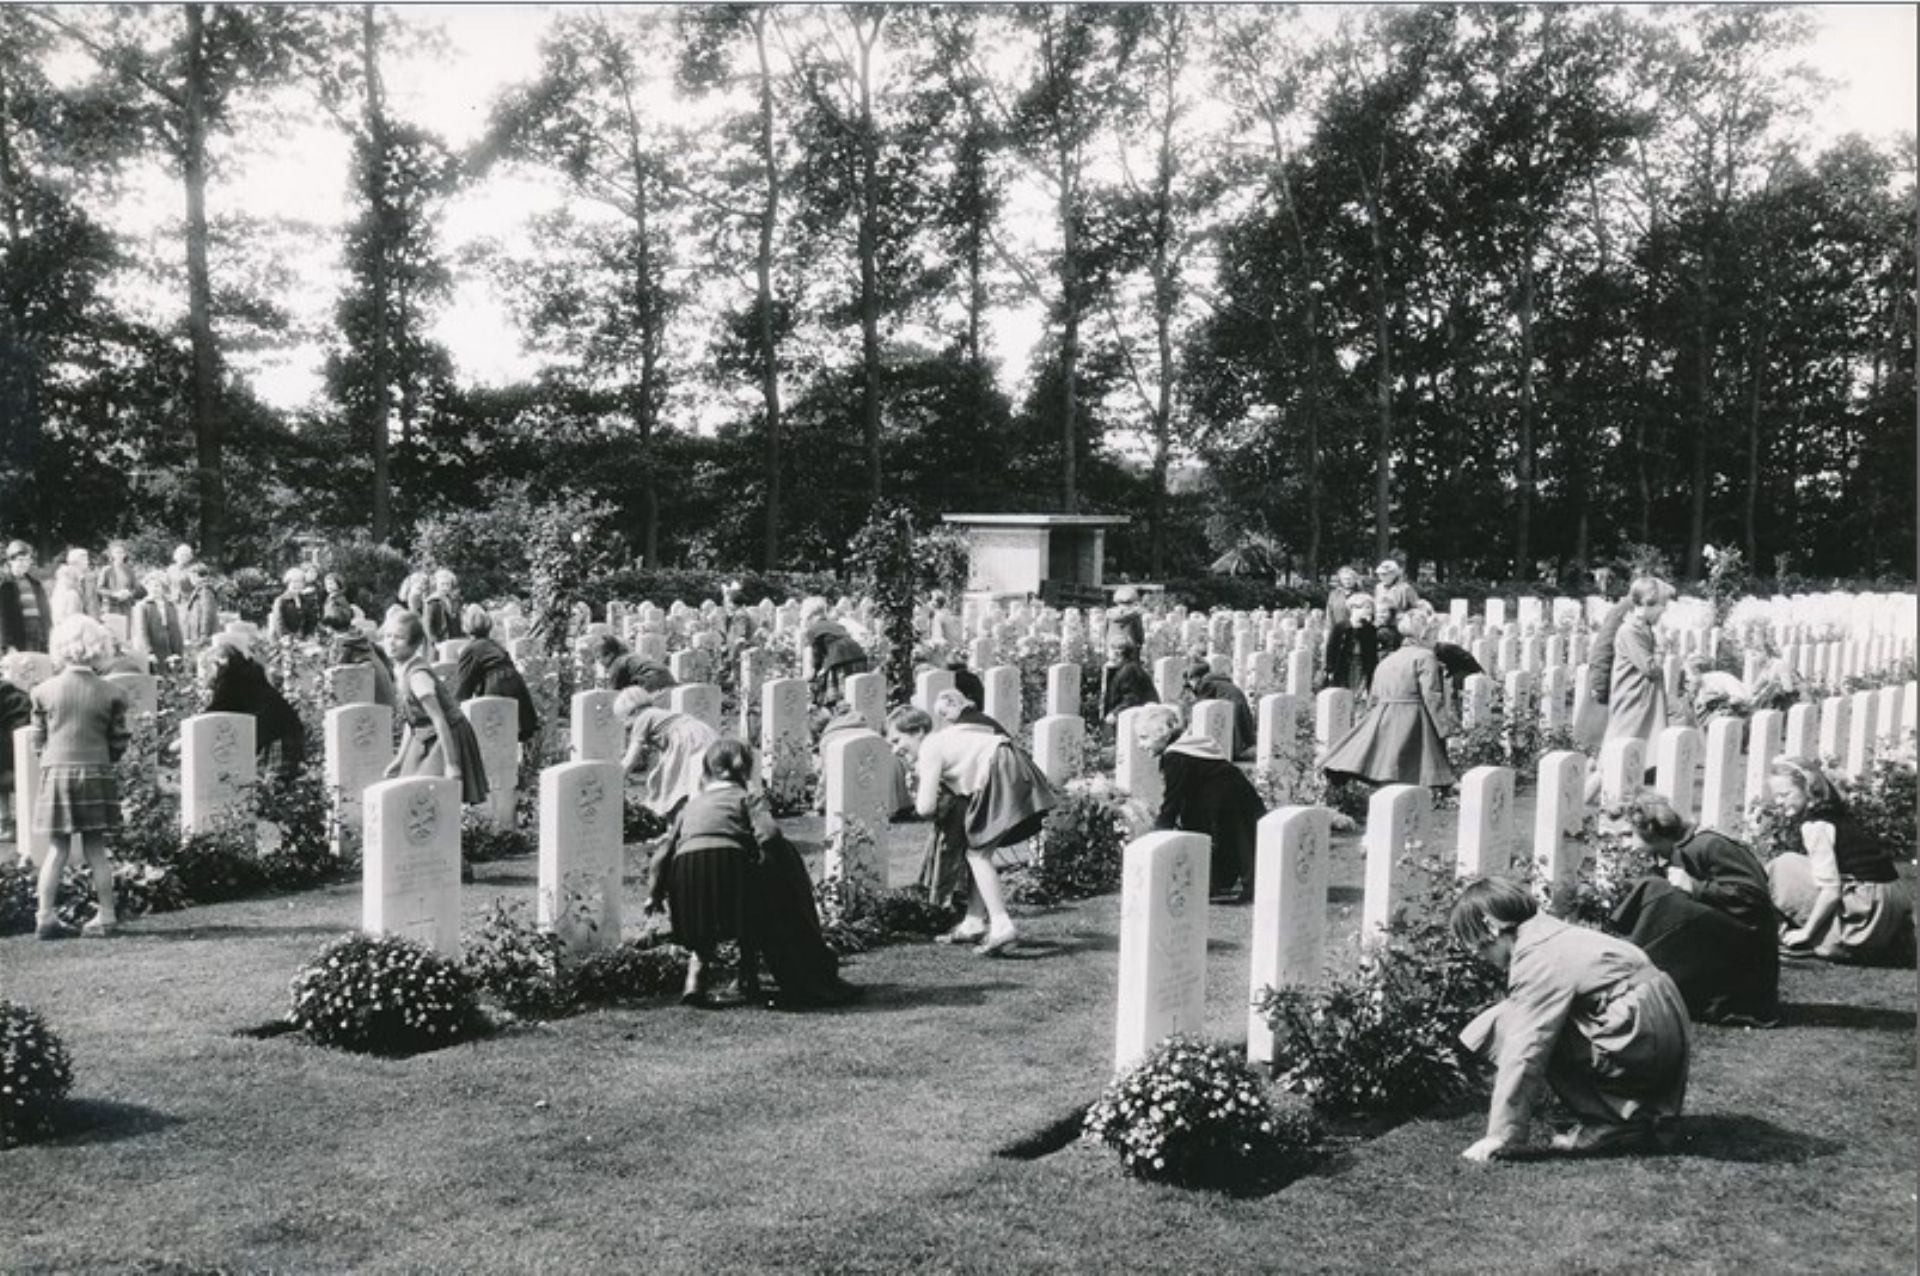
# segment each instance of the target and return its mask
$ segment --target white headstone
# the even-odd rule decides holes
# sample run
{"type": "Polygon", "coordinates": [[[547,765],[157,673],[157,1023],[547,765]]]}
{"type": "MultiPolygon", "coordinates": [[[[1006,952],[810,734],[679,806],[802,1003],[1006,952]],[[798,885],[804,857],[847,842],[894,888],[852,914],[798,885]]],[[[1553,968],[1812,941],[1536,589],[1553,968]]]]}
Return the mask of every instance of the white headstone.
{"type": "Polygon", "coordinates": [[[1876,739],[1883,750],[1897,745],[1903,736],[1902,704],[1904,692],[1899,684],[1888,684],[1877,692],[1878,701],[1875,716],[1876,739]]]}
{"type": "Polygon", "coordinates": [[[1798,703],[1790,706],[1787,712],[1783,748],[1787,755],[1797,757],[1813,757],[1817,755],[1819,742],[1820,706],[1810,703],[1798,703]]]}
{"type": "Polygon", "coordinates": [[[1465,680],[1462,690],[1462,725],[1470,729],[1489,725],[1493,720],[1493,696],[1495,685],[1489,674],[1470,674],[1465,680]]]}
{"type": "Polygon", "coordinates": [[[1461,779],[1457,858],[1459,875],[1467,878],[1505,873],[1511,869],[1515,847],[1515,774],[1509,767],[1483,766],[1469,769],[1461,779]]]}
{"type": "Polygon", "coordinates": [[[1617,805],[1628,801],[1643,787],[1646,764],[1646,743],[1637,737],[1617,737],[1603,742],[1600,758],[1601,800],[1606,805],[1617,805]]]}
{"type": "Polygon", "coordinates": [[[1412,844],[1425,839],[1430,821],[1431,797],[1428,789],[1419,785],[1389,784],[1375,791],[1370,800],[1364,844],[1365,856],[1362,933],[1369,943],[1382,939],[1407,887],[1406,875],[1399,860],[1412,852],[1412,844]]]}
{"type": "Polygon", "coordinates": [[[1062,786],[1079,776],[1085,768],[1086,731],[1084,721],[1076,714],[1049,714],[1037,720],[1033,728],[1033,756],[1036,764],[1045,776],[1057,786],[1062,786]]]}
{"type": "Polygon", "coordinates": [[[519,756],[518,732],[520,703],[512,697],[482,696],[463,702],[462,710],[472,727],[479,746],[489,792],[482,808],[493,822],[504,827],[512,825],[518,784],[519,756]]]}
{"type": "Polygon", "coordinates": [[[757,714],[761,699],[761,690],[771,672],[772,656],[762,647],[744,647],[739,654],[736,693],[740,720],[737,726],[737,733],[741,739],[750,741],[757,738],[757,714]]]}
{"type": "Polygon", "coordinates": [[[1871,767],[1878,738],[1877,712],[1879,705],[1879,694],[1872,690],[1862,690],[1851,695],[1847,732],[1842,767],[1847,773],[1857,777],[1864,777],[1871,767]]]}
{"type": "Polygon", "coordinates": [[[1575,895],[1578,874],[1585,846],[1573,836],[1582,830],[1585,818],[1583,795],[1587,758],[1577,751],[1556,751],[1545,754],[1540,760],[1535,814],[1534,845],[1535,866],[1541,880],[1548,884],[1555,911],[1563,912],[1570,908],[1575,895]]]}
{"type": "Polygon", "coordinates": [[[669,709],[702,722],[718,732],[723,731],[723,694],[721,688],[711,683],[701,682],[691,682],[678,685],[668,690],[669,709]]]}
{"type": "Polygon", "coordinates": [[[1155,660],[1153,667],[1153,680],[1160,703],[1178,703],[1184,684],[1184,670],[1187,662],[1184,656],[1168,656],[1155,660]]]}
{"type": "Polygon", "coordinates": [[[1847,744],[1850,732],[1852,704],[1846,695],[1833,695],[1822,701],[1821,709],[1818,748],[1820,758],[1844,763],[1847,755],[1847,744]]]}
{"type": "Polygon", "coordinates": [[[1257,767],[1270,770],[1279,768],[1283,760],[1296,749],[1298,736],[1298,724],[1305,709],[1305,701],[1299,697],[1283,693],[1274,693],[1261,696],[1256,713],[1256,740],[1255,761],[1257,767]]]}
{"type": "Polygon", "coordinates": [[[1152,813],[1158,812],[1163,795],[1163,782],[1157,759],[1145,747],[1140,734],[1141,719],[1151,708],[1143,706],[1123,710],[1117,715],[1116,746],[1116,785],[1152,813]]]}
{"type": "Polygon", "coordinates": [[[803,802],[811,767],[811,751],[808,727],[809,685],[801,679],[777,678],[764,683],[762,694],[760,764],[768,797],[777,808],[803,802]]]}
{"type": "Polygon", "coordinates": [[[1741,754],[1743,723],[1736,717],[1720,716],[1709,722],[1705,738],[1706,755],[1699,822],[1702,827],[1737,836],[1742,826],[1742,811],[1745,780],[1741,754]]]}
{"type": "Polygon", "coordinates": [[[374,703],[376,693],[376,679],[372,665],[358,663],[330,666],[324,671],[323,680],[326,696],[330,704],[337,706],[374,703]]]}
{"type": "Polygon", "coordinates": [[[447,957],[459,956],[460,782],[446,778],[411,777],[377,782],[364,792],[364,851],[362,928],[370,933],[399,935],[425,944],[447,957]]]}
{"type": "Polygon", "coordinates": [[[578,761],[548,767],[541,771],[539,805],[538,923],[553,930],[575,954],[615,947],[620,943],[623,907],[623,777],[617,761],[578,761]]]}
{"type": "Polygon", "coordinates": [[[35,815],[40,777],[39,754],[33,743],[33,727],[23,726],[14,730],[10,743],[14,753],[16,847],[37,865],[43,863],[51,849],[51,836],[35,832],[35,815]]]}
{"type": "Polygon", "coordinates": [[[876,672],[849,675],[843,684],[843,695],[874,732],[884,732],[886,713],[886,686],[884,674],[876,672]]]}
{"type": "Polygon", "coordinates": [[[1011,735],[1019,734],[1022,716],[1020,671],[1016,666],[1000,665],[986,670],[982,678],[985,701],[983,711],[997,722],[1011,735]]]}
{"type": "Polygon", "coordinates": [[[1062,662],[1051,665],[1048,670],[1046,691],[1045,712],[1049,715],[1079,715],[1081,711],[1081,669],[1078,664],[1062,662]]]}
{"type": "Polygon", "coordinates": [[[835,733],[822,749],[826,847],[822,873],[826,880],[846,881],[871,892],[885,889],[889,880],[886,854],[891,756],[886,740],[876,733],[852,731],[835,733]]]}
{"type": "MultiPolygon", "coordinates": [[[[1321,977],[1325,964],[1331,811],[1322,807],[1284,806],[1266,815],[1258,822],[1250,990],[1256,997],[1263,988],[1311,985],[1321,977]]],[[[1252,1063],[1272,1063],[1275,1041],[1266,1019],[1250,1007],[1248,1022],[1248,1058],[1252,1063]]]]}
{"type": "Polygon", "coordinates": [[[1114,1065],[1118,1073],[1135,1064],[1170,1034],[1199,1032],[1204,1026],[1204,1011],[1209,875],[1209,838],[1204,834],[1159,830],[1130,842],[1124,853],[1119,958],[1119,982],[1114,1065]]]}
{"type": "Polygon", "coordinates": [[[241,806],[256,779],[255,742],[255,719],[248,713],[211,713],[188,718],[181,723],[181,819],[183,831],[189,834],[210,831],[225,813],[241,806]]]}
{"type": "Polygon", "coordinates": [[[1256,697],[1281,690],[1274,654],[1264,650],[1257,650],[1250,653],[1244,666],[1247,670],[1244,691],[1250,696],[1256,697]]]}
{"type": "Polygon", "coordinates": [[[1784,752],[1783,716],[1778,710],[1766,709],[1753,712],[1747,727],[1748,739],[1744,797],[1747,804],[1766,798],[1768,792],[1766,778],[1772,762],[1784,752]]]}
{"type": "Polygon", "coordinates": [[[1224,700],[1207,700],[1194,704],[1189,734],[1208,737],[1220,751],[1221,756],[1231,761],[1234,757],[1234,723],[1235,711],[1232,703],[1224,700]]]}
{"type": "Polygon", "coordinates": [[[624,756],[623,727],[614,711],[616,692],[598,689],[574,693],[572,700],[571,761],[618,761],[624,756]]]}
{"type": "Polygon", "coordinates": [[[935,699],[942,691],[954,689],[954,673],[945,669],[922,670],[916,677],[916,690],[913,702],[915,706],[931,714],[935,699]]]}
{"type": "Polygon", "coordinates": [[[1352,725],[1353,707],[1353,695],[1347,688],[1329,687],[1319,692],[1315,699],[1315,738],[1317,747],[1323,750],[1346,734],[1352,725]]]}
{"type": "Polygon", "coordinates": [[[669,670],[676,683],[696,682],[703,681],[707,674],[707,662],[705,652],[689,649],[671,653],[668,659],[669,670]]]}
{"type": "Polygon", "coordinates": [[[324,779],[331,796],[338,842],[357,844],[363,825],[364,791],[382,779],[383,772],[392,759],[392,709],[378,704],[354,703],[327,710],[324,725],[324,779]]]}
{"type": "Polygon", "coordinates": [[[1564,665],[1548,664],[1541,678],[1540,723],[1546,731],[1558,731],[1567,729],[1570,724],[1569,707],[1569,694],[1570,672],[1564,665]]]}
{"type": "Polygon", "coordinates": [[[1695,793],[1703,743],[1700,733],[1691,727],[1671,726],[1660,730],[1655,742],[1655,791],[1667,798],[1681,816],[1691,822],[1697,815],[1695,793]]]}
{"type": "Polygon", "coordinates": [[[1314,652],[1311,646],[1302,646],[1291,651],[1288,656],[1285,692],[1301,699],[1311,695],[1314,669],[1314,652]]]}

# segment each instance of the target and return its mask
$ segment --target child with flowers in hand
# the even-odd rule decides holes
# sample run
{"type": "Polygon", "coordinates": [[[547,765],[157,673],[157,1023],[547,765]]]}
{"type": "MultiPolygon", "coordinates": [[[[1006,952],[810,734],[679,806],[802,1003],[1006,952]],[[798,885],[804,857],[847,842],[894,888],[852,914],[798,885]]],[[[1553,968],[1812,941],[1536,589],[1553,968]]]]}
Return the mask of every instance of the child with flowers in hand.
{"type": "Polygon", "coordinates": [[[1465,886],[1450,915],[1454,940],[1488,964],[1507,973],[1508,995],[1469,1024],[1460,1037],[1471,1052],[1490,1054],[1497,1067],[1486,1135],[1464,1151],[1464,1159],[1483,1162],[1525,1145],[1541,1084],[1549,1086],[1582,1123],[1551,1140],[1558,1151],[1587,1152],[1647,1146],[1661,1120],[1679,1116],[1683,1108],[1690,1060],[1691,1027],[1685,1002],[1676,984],[1631,943],[1540,914],[1534,897],[1523,887],[1500,878],[1480,878],[1465,886]]]}

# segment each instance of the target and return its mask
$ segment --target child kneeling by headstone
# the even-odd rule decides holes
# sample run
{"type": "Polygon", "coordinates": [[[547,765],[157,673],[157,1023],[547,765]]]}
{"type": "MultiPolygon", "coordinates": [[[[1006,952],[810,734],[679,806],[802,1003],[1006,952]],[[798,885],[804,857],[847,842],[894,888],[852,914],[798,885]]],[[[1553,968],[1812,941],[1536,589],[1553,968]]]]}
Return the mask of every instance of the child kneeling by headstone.
{"type": "Polygon", "coordinates": [[[1497,877],[1469,882],[1451,912],[1450,927],[1456,941],[1508,976],[1508,997],[1476,1018],[1461,1035],[1470,1051],[1489,1055],[1497,1067],[1486,1135],[1463,1152],[1465,1159],[1482,1162],[1525,1144],[1542,1080],[1582,1122],[1551,1141],[1558,1150],[1585,1152],[1647,1145],[1659,1121],[1681,1115],[1688,1076],[1691,1032],[1687,1008],[1678,987],[1637,948],[1623,940],[1539,914],[1534,898],[1525,888],[1497,877]]]}

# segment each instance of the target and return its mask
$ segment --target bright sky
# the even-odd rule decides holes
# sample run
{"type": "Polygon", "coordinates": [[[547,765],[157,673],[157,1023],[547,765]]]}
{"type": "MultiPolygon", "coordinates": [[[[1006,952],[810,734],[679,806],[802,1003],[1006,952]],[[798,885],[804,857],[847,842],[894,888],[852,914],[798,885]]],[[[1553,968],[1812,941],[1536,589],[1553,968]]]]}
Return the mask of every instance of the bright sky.
{"type": "MultiPolygon", "coordinates": [[[[436,130],[458,149],[477,139],[492,101],[502,86],[532,77],[538,66],[540,36],[557,6],[460,4],[396,6],[408,22],[442,31],[446,46],[432,55],[388,68],[389,92],[394,113],[436,130]]],[[[1908,4],[1817,5],[1810,10],[1820,32],[1805,59],[1836,84],[1831,97],[1811,122],[1815,137],[1825,140],[1856,131],[1882,141],[1916,128],[1916,8],[1908,4]]],[[[326,227],[345,221],[347,143],[322,120],[290,129],[278,151],[252,156],[229,189],[213,191],[212,202],[239,197],[255,213],[306,219],[326,227]]],[[[474,279],[457,292],[438,323],[437,336],[447,344],[464,379],[498,384],[531,370],[511,321],[486,283],[474,279]]],[[[451,203],[441,231],[448,255],[488,234],[507,234],[554,196],[532,184],[492,180],[451,203]]],[[[320,393],[318,350],[306,349],[237,360],[269,401],[289,409],[309,405],[320,393]]],[[[339,286],[337,252],[287,262],[287,295],[309,323],[325,324],[339,286]]],[[[1024,376],[1028,349],[1039,335],[1040,315],[1032,309],[1002,313],[994,338],[1009,389],[1024,376]]],[[[134,201],[150,210],[137,220],[153,231],[176,214],[178,192],[156,177],[134,201]]],[[[1331,21],[1339,6],[1308,6],[1310,21],[1331,21]]]]}

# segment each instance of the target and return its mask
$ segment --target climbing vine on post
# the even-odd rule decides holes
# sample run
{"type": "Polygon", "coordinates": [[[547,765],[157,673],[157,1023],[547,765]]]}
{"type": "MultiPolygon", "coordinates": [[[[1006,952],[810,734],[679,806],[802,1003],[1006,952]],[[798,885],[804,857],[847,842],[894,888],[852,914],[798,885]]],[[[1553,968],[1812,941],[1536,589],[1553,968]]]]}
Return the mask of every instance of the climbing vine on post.
{"type": "Polygon", "coordinates": [[[857,585],[874,603],[877,621],[887,647],[884,668],[891,702],[902,703],[912,697],[915,635],[914,610],[916,602],[936,587],[955,594],[964,584],[967,573],[967,548],[964,536],[942,525],[925,532],[917,532],[912,511],[904,505],[883,501],[875,504],[865,525],[853,536],[847,562],[857,585]]]}

